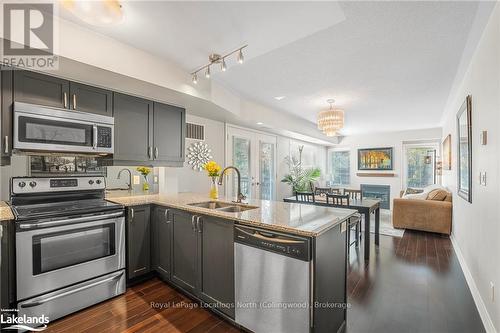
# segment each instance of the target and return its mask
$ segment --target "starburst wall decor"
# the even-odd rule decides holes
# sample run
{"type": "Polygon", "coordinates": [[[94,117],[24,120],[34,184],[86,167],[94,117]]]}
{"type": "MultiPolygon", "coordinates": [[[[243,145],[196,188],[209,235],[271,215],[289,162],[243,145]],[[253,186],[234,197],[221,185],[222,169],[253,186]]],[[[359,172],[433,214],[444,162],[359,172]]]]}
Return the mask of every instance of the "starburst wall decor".
{"type": "Polygon", "coordinates": [[[206,143],[200,142],[196,142],[191,144],[188,148],[188,152],[187,156],[188,160],[188,164],[194,169],[192,170],[200,171],[203,169],[203,165],[207,163],[211,158],[212,160],[211,150],[206,143]]]}

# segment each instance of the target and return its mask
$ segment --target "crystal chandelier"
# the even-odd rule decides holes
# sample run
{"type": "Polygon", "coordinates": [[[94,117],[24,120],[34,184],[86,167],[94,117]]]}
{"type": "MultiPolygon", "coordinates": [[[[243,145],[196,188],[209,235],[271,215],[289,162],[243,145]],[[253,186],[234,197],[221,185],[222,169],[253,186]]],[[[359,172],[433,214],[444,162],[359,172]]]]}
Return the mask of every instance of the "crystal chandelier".
{"type": "Polygon", "coordinates": [[[325,135],[331,137],[336,136],[338,131],[344,126],[344,110],[332,107],[335,100],[331,99],[326,100],[330,105],[330,109],[322,111],[318,114],[318,122],[317,120],[318,127],[325,135]]]}

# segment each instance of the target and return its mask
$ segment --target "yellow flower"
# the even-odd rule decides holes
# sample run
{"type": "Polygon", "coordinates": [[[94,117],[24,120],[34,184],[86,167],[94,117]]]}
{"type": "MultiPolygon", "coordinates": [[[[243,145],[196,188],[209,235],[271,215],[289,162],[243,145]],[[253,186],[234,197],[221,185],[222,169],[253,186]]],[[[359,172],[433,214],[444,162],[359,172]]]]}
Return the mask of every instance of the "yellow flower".
{"type": "Polygon", "coordinates": [[[203,167],[207,172],[209,177],[218,177],[221,170],[221,166],[219,165],[214,161],[208,161],[203,167]]]}
{"type": "Polygon", "coordinates": [[[135,169],[145,177],[151,172],[151,168],[143,166],[139,166],[141,167],[138,167],[135,169]]]}

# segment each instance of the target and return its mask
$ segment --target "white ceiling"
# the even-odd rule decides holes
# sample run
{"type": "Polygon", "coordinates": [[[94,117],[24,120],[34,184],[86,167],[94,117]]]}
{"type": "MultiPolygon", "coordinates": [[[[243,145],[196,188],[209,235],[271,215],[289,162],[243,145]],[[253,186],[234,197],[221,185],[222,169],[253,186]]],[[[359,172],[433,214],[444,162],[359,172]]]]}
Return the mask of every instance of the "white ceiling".
{"type": "MultiPolygon", "coordinates": [[[[169,2],[131,1],[123,3],[125,18],[121,24],[109,28],[88,27],[93,30],[173,61],[189,72],[206,63],[208,54],[212,52],[224,53],[247,43],[245,63],[241,66],[229,61],[227,73],[220,73],[214,68],[213,79],[243,96],[284,112],[290,112],[314,123],[319,110],[327,107],[326,98],[337,99],[336,105],[346,110],[346,124],[343,135],[433,127],[438,125],[478,8],[478,2],[225,2],[169,2]],[[274,96],[287,96],[279,102],[274,96]]],[[[64,17],[85,25],[64,12],[64,17]]]]}

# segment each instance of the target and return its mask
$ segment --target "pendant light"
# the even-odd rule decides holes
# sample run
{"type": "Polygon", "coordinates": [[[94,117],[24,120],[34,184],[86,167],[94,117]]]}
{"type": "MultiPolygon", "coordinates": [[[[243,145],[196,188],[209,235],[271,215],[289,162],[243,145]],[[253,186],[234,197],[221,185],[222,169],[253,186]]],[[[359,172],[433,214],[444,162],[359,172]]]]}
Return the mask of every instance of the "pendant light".
{"type": "Polygon", "coordinates": [[[338,131],[344,126],[344,110],[333,107],[335,100],[329,98],[326,102],[330,104],[330,108],[319,113],[317,122],[318,128],[327,136],[332,137],[338,135],[338,131]]]}

